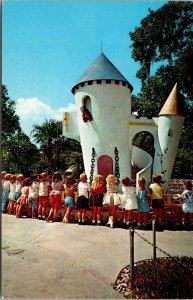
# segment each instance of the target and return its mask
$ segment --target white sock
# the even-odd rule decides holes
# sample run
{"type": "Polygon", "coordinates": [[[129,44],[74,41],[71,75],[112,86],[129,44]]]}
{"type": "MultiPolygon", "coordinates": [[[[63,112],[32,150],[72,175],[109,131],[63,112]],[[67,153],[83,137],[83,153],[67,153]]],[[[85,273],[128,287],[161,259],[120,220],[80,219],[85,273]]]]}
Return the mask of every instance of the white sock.
{"type": "Polygon", "coordinates": [[[93,225],[95,222],[95,220],[92,220],[93,225]]]}

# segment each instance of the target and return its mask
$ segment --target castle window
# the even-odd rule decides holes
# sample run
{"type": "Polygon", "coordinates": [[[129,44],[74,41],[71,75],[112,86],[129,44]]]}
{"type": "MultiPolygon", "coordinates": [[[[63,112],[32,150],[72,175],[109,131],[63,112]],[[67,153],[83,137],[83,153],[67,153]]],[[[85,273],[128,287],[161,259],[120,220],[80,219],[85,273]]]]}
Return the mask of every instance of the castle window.
{"type": "Polygon", "coordinates": [[[173,130],[170,128],[168,131],[168,136],[171,137],[172,137],[173,133],[173,130]]]}
{"type": "Polygon", "coordinates": [[[93,117],[92,116],[91,99],[89,96],[85,96],[82,101],[82,107],[80,108],[81,110],[82,117],[84,122],[87,122],[92,121],[93,117]]]}
{"type": "Polygon", "coordinates": [[[81,87],[85,86],[85,85],[84,81],[82,84],[81,82],[81,87]]]}
{"type": "Polygon", "coordinates": [[[111,83],[111,80],[106,80],[106,83],[109,84],[111,83]]]}
{"type": "Polygon", "coordinates": [[[126,82],[122,82],[122,85],[125,86],[126,86],[126,82]]]}
{"type": "Polygon", "coordinates": [[[115,80],[115,84],[119,85],[119,80],[115,80]]]}
{"type": "Polygon", "coordinates": [[[101,80],[97,80],[97,84],[101,84],[101,80]]]}
{"type": "Polygon", "coordinates": [[[93,81],[88,81],[88,85],[92,85],[93,83],[93,81]]]}

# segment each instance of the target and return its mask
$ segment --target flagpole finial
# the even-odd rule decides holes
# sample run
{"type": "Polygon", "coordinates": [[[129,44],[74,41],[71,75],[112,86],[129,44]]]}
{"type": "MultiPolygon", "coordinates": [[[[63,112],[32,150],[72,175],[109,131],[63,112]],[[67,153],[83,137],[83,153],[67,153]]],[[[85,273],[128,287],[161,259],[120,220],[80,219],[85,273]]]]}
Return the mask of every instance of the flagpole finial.
{"type": "Polygon", "coordinates": [[[101,52],[103,52],[102,43],[102,39],[101,42],[101,52]]]}

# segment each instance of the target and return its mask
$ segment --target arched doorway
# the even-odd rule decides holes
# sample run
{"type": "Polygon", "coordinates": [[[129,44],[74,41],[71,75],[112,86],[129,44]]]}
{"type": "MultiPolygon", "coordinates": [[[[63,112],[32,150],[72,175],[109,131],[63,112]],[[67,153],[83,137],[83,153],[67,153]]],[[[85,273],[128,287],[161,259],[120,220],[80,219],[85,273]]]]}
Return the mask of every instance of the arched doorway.
{"type": "MultiPolygon", "coordinates": [[[[141,149],[148,153],[154,159],[155,148],[154,147],[154,137],[150,132],[146,131],[139,131],[134,137],[132,143],[132,145],[136,146],[136,147],[141,149]]],[[[136,173],[142,168],[137,165],[132,165],[131,170],[131,177],[134,181],[136,177],[136,173]]]]}
{"type": "Polygon", "coordinates": [[[103,176],[104,178],[105,180],[106,178],[109,174],[113,174],[113,162],[112,158],[106,155],[101,155],[103,156],[100,156],[97,162],[98,166],[98,174],[103,176]]]}

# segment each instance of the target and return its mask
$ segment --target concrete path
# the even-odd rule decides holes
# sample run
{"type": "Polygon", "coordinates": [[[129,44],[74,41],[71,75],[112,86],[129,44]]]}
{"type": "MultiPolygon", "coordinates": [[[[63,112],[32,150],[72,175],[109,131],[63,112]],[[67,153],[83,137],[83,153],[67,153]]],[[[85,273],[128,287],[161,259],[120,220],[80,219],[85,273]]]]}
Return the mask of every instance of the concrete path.
{"type": "MultiPolygon", "coordinates": [[[[118,228],[111,229],[104,226],[81,226],[77,224],[49,223],[42,221],[23,218],[17,219],[13,216],[2,214],[2,297],[7,298],[58,298],[65,299],[70,298],[75,299],[79,298],[112,299],[122,299],[121,295],[116,292],[112,287],[121,269],[129,264],[130,256],[129,230],[118,228]]],[[[193,231],[166,231],[157,233],[157,246],[164,250],[172,255],[183,255],[192,256],[193,252],[192,247],[193,235],[193,231]]],[[[135,261],[137,261],[152,257],[152,247],[135,234],[135,261]]],[[[152,242],[152,231],[136,231],[152,242]]],[[[157,256],[165,256],[165,255],[157,251],[157,256]]]]}

